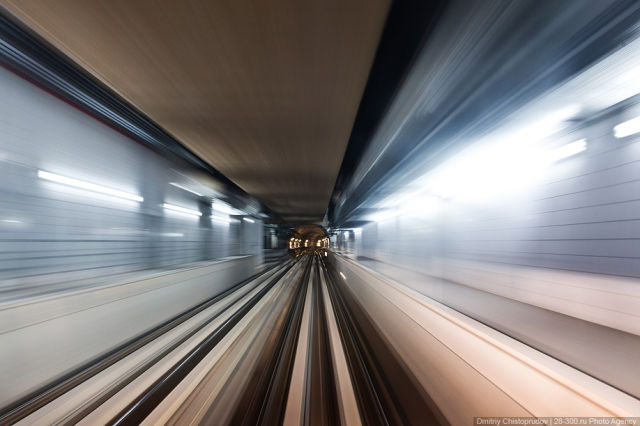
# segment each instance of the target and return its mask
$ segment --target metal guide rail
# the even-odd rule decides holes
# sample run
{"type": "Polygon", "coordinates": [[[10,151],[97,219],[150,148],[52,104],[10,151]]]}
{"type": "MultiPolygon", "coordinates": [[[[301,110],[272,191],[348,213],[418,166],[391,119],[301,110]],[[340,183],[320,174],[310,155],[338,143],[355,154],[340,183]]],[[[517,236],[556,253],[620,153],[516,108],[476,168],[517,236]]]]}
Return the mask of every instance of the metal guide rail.
{"type": "Polygon", "coordinates": [[[320,256],[307,255],[297,260],[286,260],[185,312],[62,379],[48,385],[3,411],[0,417],[1,424],[181,424],[185,423],[318,425],[323,424],[425,424],[446,423],[445,419],[386,342],[345,284],[320,256]]]}

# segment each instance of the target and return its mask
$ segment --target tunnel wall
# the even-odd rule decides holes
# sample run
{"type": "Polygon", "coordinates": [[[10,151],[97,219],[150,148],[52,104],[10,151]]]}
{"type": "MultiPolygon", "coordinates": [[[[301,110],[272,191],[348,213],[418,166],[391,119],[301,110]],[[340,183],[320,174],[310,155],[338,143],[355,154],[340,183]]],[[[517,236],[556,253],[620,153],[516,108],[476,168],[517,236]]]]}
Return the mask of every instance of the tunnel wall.
{"type": "Polygon", "coordinates": [[[143,335],[147,332],[204,301],[224,291],[253,274],[259,269],[255,256],[245,256],[171,271],[150,273],[143,278],[113,283],[103,286],[64,292],[33,300],[5,303],[0,306],[0,373],[0,406],[4,407],[44,385],[65,377],[76,369],[143,335]],[[43,363],[43,352],[47,356],[43,363]]]}
{"type": "Polygon", "coordinates": [[[262,239],[261,221],[225,223],[209,220],[210,205],[204,205],[194,195],[168,184],[181,178],[185,167],[168,160],[5,69],[0,68],[0,200],[0,283],[5,288],[30,284],[39,285],[151,268],[164,267],[229,256],[250,254],[261,257],[262,239]],[[39,169],[139,195],[145,199],[142,203],[103,196],[38,178],[39,169]],[[201,218],[171,213],[161,207],[164,202],[208,213],[201,218]]]}
{"type": "MultiPolygon", "coordinates": [[[[553,164],[544,178],[528,189],[507,197],[487,199],[472,204],[443,199],[437,209],[416,210],[367,224],[357,231],[355,241],[338,241],[341,249],[364,261],[373,259],[372,267],[383,270],[402,282],[412,279],[419,287],[417,276],[432,277],[460,284],[634,334],[640,335],[640,181],[640,139],[637,135],[620,139],[613,136],[613,127],[640,114],[640,107],[634,105],[614,113],[609,113],[562,137],[566,141],[587,138],[587,151],[553,164]]],[[[443,293],[424,284],[422,289],[437,298],[443,293]]]]}
{"type": "MultiPolygon", "coordinates": [[[[579,128],[557,136],[559,146],[581,138],[587,140],[587,150],[551,164],[538,179],[525,188],[497,197],[471,195],[470,199],[441,198],[422,203],[418,197],[397,201],[393,213],[353,230],[336,232],[334,244],[341,253],[382,274],[445,305],[636,397],[640,396],[640,376],[627,374],[634,370],[640,343],[640,137],[615,138],[613,127],[640,115],[637,103],[600,115],[579,128]]],[[[505,186],[511,177],[504,176],[505,186]]]]}

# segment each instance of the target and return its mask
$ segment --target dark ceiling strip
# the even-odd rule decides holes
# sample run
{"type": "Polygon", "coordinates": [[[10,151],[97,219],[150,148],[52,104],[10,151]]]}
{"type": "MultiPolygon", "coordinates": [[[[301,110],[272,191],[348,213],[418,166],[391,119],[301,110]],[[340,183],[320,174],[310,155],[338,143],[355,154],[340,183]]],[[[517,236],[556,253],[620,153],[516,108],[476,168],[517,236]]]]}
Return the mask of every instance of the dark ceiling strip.
{"type": "Polygon", "coordinates": [[[273,216],[272,211],[249,195],[229,179],[195,154],[145,115],[100,82],[92,77],[52,46],[0,13],[0,64],[19,74],[88,114],[139,142],[172,159],[178,159],[206,172],[212,176],[226,187],[230,194],[245,202],[252,201],[260,206],[262,210],[273,216]]]}
{"type": "Polygon", "coordinates": [[[424,41],[430,34],[449,1],[445,0],[397,0],[392,3],[359,107],[344,157],[333,191],[327,214],[330,224],[334,221],[335,205],[340,199],[372,137],[412,64],[424,41]]]}

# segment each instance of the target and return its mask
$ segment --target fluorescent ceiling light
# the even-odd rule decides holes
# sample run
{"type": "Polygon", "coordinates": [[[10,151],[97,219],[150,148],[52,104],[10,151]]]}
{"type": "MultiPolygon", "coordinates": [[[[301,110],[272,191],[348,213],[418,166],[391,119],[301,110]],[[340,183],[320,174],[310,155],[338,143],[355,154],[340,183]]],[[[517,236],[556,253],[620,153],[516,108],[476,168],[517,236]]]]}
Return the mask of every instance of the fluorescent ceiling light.
{"type": "Polygon", "coordinates": [[[255,221],[253,219],[245,217],[245,218],[242,219],[245,221],[251,223],[255,223],[255,221]]]}
{"type": "Polygon", "coordinates": [[[617,138],[621,138],[635,134],[640,132],[640,117],[636,117],[636,118],[629,120],[619,124],[614,127],[614,136],[617,138]]]}
{"type": "Polygon", "coordinates": [[[581,139],[576,141],[575,141],[554,150],[551,155],[551,161],[558,161],[570,157],[586,150],[586,139],[581,139]]]}
{"type": "Polygon", "coordinates": [[[212,215],[211,218],[213,220],[226,223],[231,223],[232,221],[233,220],[227,217],[212,215]]]}
{"type": "Polygon", "coordinates": [[[219,212],[222,213],[230,215],[233,214],[234,210],[230,205],[220,200],[215,200],[213,201],[212,206],[214,210],[219,212]]]}
{"type": "Polygon", "coordinates": [[[339,272],[340,276],[344,279],[342,280],[346,280],[346,276],[341,272],[339,272]]]}
{"type": "Polygon", "coordinates": [[[160,235],[164,237],[184,237],[184,233],[161,233],[160,235]]]}
{"type": "Polygon", "coordinates": [[[138,195],[129,193],[111,188],[87,182],[72,178],[59,175],[45,171],[39,169],[38,176],[42,179],[74,187],[84,189],[90,191],[108,195],[133,201],[142,202],[144,199],[138,195]]]}
{"type": "Polygon", "coordinates": [[[202,213],[198,211],[170,204],[164,203],[162,207],[168,210],[186,214],[196,216],[202,216],[202,213]]]}
{"type": "Polygon", "coordinates": [[[247,213],[241,210],[234,208],[227,203],[223,201],[218,199],[214,199],[212,205],[213,210],[224,214],[231,215],[246,215],[247,213]]]}
{"type": "Polygon", "coordinates": [[[168,184],[178,188],[196,195],[198,196],[202,196],[202,194],[183,186],[179,184],[174,182],[171,182],[168,184]]]}

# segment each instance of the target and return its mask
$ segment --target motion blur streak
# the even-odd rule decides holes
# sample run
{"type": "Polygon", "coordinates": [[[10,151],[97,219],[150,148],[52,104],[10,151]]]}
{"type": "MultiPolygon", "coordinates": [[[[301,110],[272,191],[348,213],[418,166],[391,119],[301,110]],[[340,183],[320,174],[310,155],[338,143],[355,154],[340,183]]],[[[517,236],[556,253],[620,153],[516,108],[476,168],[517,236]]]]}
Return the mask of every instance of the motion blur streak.
{"type": "MultiPolygon", "coordinates": [[[[638,197],[640,193],[640,141],[636,136],[639,110],[640,39],[635,36],[567,80],[542,91],[501,118],[476,124],[464,123],[439,143],[437,130],[425,135],[411,153],[389,170],[383,162],[393,154],[383,154],[373,145],[362,154],[370,163],[361,162],[334,213],[352,233],[337,232],[333,241],[342,253],[399,282],[635,397],[640,397],[640,375],[634,365],[640,353],[640,224],[638,197]],[[380,184],[373,188],[366,185],[375,173],[380,184]]],[[[437,93],[420,83],[433,65],[419,60],[372,140],[384,140],[389,153],[405,139],[412,120],[418,121],[437,93]]],[[[489,117],[490,110],[475,118],[489,117]]]]}
{"type": "Polygon", "coordinates": [[[38,170],[38,177],[55,182],[84,189],[118,197],[134,201],[142,202],[143,198],[139,196],[121,191],[86,182],[71,178],[58,175],[46,171],[38,170]]]}
{"type": "Polygon", "coordinates": [[[614,127],[614,134],[617,138],[621,138],[635,134],[640,132],[640,117],[636,117],[636,118],[629,120],[619,124],[614,127]]]}
{"type": "Polygon", "coordinates": [[[168,210],[186,214],[188,215],[197,216],[202,216],[202,213],[198,211],[189,209],[182,207],[165,203],[161,206],[168,210]]]}
{"type": "Polygon", "coordinates": [[[0,0],[0,425],[101,424],[366,425],[499,424],[481,417],[519,417],[548,424],[640,424],[640,2],[636,0],[377,0],[181,1],[160,3],[150,0],[0,0]]]}

